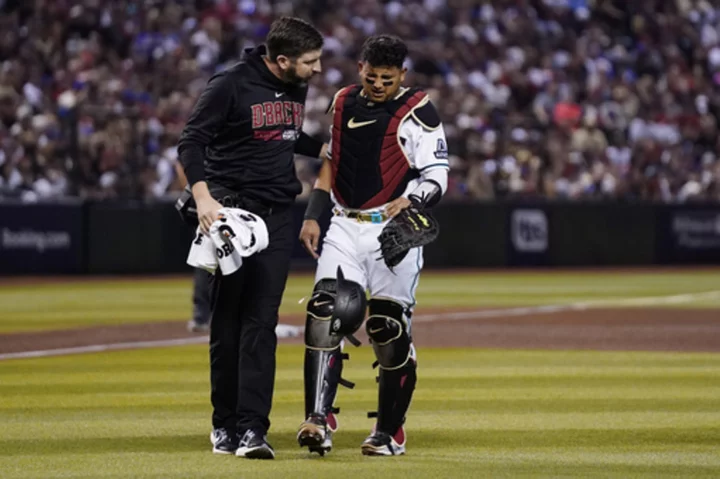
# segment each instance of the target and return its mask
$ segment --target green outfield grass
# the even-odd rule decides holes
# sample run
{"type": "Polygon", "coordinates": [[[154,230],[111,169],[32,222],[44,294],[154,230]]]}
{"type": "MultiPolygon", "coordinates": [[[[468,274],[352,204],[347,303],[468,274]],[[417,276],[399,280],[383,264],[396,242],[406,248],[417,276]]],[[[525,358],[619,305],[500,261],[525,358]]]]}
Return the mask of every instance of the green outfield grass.
{"type": "MultiPolygon", "coordinates": [[[[720,307],[720,270],[715,271],[624,273],[613,272],[581,273],[561,272],[524,274],[511,272],[487,272],[472,274],[451,274],[428,271],[424,272],[419,283],[418,295],[418,307],[482,308],[562,304],[585,301],[603,301],[606,306],[613,306],[613,301],[619,301],[619,307],[628,298],[699,293],[717,291],[716,295],[688,299],[677,305],[684,307],[720,307]]],[[[44,330],[84,326],[184,319],[189,317],[191,308],[191,278],[180,279],[96,281],[11,286],[0,285],[0,332],[44,330]]],[[[299,301],[310,294],[313,282],[311,275],[294,275],[289,281],[281,310],[282,314],[298,314],[303,312],[305,304],[299,301]]]]}
{"type": "Polygon", "coordinates": [[[302,347],[285,345],[279,349],[277,384],[270,438],[278,453],[275,462],[259,462],[211,454],[208,437],[210,409],[206,347],[194,346],[0,362],[0,478],[156,478],[239,477],[243,478],[520,477],[720,477],[720,355],[653,353],[500,351],[427,349],[420,351],[419,387],[408,419],[408,455],[397,458],[369,458],[361,456],[359,446],[372,425],[364,413],[375,408],[375,391],[370,348],[352,349],[345,376],[358,383],[355,390],[340,389],[341,431],[336,438],[336,449],[327,457],[311,456],[295,445],[295,431],[302,418],[302,347]]]}

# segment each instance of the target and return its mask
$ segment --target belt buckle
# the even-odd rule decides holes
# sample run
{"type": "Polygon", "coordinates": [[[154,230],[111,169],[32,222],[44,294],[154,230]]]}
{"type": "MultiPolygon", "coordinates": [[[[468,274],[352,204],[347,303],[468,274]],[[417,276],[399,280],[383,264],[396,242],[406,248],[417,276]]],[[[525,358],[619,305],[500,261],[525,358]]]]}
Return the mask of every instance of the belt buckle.
{"type": "Polygon", "coordinates": [[[370,219],[371,223],[377,224],[383,222],[383,216],[381,212],[378,211],[370,213],[370,219]]]}

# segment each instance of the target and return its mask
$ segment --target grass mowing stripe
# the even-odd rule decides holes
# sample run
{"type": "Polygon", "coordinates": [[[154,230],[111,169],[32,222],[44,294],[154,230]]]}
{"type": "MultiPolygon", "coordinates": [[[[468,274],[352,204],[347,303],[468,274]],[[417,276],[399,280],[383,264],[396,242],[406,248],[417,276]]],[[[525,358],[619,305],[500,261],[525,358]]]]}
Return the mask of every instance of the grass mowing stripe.
{"type": "MultiPolygon", "coordinates": [[[[605,448],[625,449],[627,456],[634,454],[630,450],[634,444],[642,444],[646,449],[655,445],[666,448],[689,446],[712,448],[720,438],[720,428],[704,430],[686,429],[665,429],[641,430],[629,428],[612,430],[576,429],[568,428],[545,432],[534,430],[510,430],[488,431],[481,438],[476,430],[449,431],[443,428],[423,430],[423,440],[426,447],[430,445],[436,451],[459,448],[463,449],[472,444],[474,448],[499,448],[508,450],[519,449],[521,460],[524,450],[536,448],[548,450],[550,445],[555,448],[605,448]]],[[[33,438],[17,439],[10,441],[0,440],[0,457],[22,455],[33,451],[47,455],[59,455],[81,451],[85,453],[118,453],[151,451],[162,452],[175,450],[179,452],[196,450],[200,442],[207,442],[207,438],[201,438],[193,434],[179,434],[161,430],[150,436],[127,436],[111,435],[73,439],[69,438],[46,439],[42,441],[33,438]]],[[[337,436],[338,444],[359,445],[368,433],[363,430],[347,430],[337,436]]],[[[274,437],[275,448],[291,454],[297,445],[291,433],[274,437]]],[[[720,456],[716,455],[712,465],[720,466],[720,456]]]]}
{"type": "MultiPolygon", "coordinates": [[[[448,350],[428,348],[420,351],[419,385],[408,420],[408,456],[392,459],[393,475],[400,477],[657,477],[672,476],[717,477],[720,473],[717,448],[720,443],[720,391],[713,385],[720,374],[720,355],[700,354],[538,351],[448,350]]],[[[328,458],[311,458],[295,444],[295,432],[303,411],[302,374],[302,346],[281,346],[278,355],[278,377],[270,438],[279,455],[274,463],[255,463],[209,453],[209,408],[206,347],[192,346],[160,350],[127,351],[45,359],[16,360],[0,363],[0,421],[4,425],[0,443],[0,468],[3,478],[36,477],[243,477],[364,477],[387,474],[387,461],[362,457],[358,448],[373,423],[364,414],[375,406],[376,394],[370,348],[355,350],[344,374],[358,383],[355,391],[341,390],[337,401],[342,410],[335,449],[328,458]]]]}
{"type": "MultiPolygon", "coordinates": [[[[661,274],[601,272],[591,275],[564,271],[538,274],[487,272],[472,274],[448,274],[426,271],[420,281],[418,292],[419,307],[511,307],[521,305],[551,305],[609,299],[620,301],[638,297],[690,294],[715,289],[720,282],[720,271],[679,272],[665,271],[661,274]]],[[[162,279],[132,282],[127,280],[44,284],[15,286],[0,285],[0,332],[31,331],[93,325],[182,319],[190,315],[191,307],[191,277],[181,279],[162,279]]],[[[281,308],[281,314],[302,314],[306,304],[297,304],[300,299],[308,296],[312,288],[312,277],[308,275],[291,276],[281,308]]],[[[720,298],[704,297],[681,303],[680,306],[720,307],[720,298]]],[[[669,302],[668,307],[678,307],[669,302]]]]}
{"type": "MultiPolygon", "coordinates": [[[[472,398],[459,398],[445,402],[455,413],[480,414],[494,414],[507,413],[516,415],[552,411],[561,412],[565,414],[608,413],[694,413],[710,413],[701,420],[717,420],[717,400],[708,398],[698,399],[691,402],[684,400],[613,400],[558,400],[538,399],[516,400],[506,399],[488,400],[472,398]]],[[[164,401],[160,402],[132,404],[133,413],[123,413],[119,408],[103,406],[75,406],[56,408],[33,406],[5,408],[1,412],[9,416],[8,422],[17,422],[20,428],[27,428],[27,420],[52,419],[58,411],[74,418],[68,421],[73,422],[84,413],[101,414],[106,418],[119,416],[129,419],[141,412],[146,414],[171,413],[187,413],[192,410],[205,413],[207,398],[203,395],[198,394],[193,396],[181,396],[185,400],[181,402],[164,401]]],[[[440,417],[445,414],[433,412],[437,399],[414,399],[413,414],[426,413],[440,417]]],[[[366,405],[366,409],[373,409],[375,405],[372,400],[361,401],[357,398],[358,403],[366,405]]],[[[13,429],[9,425],[4,424],[8,433],[13,429]]],[[[66,421],[57,418],[54,423],[66,421]]]]}

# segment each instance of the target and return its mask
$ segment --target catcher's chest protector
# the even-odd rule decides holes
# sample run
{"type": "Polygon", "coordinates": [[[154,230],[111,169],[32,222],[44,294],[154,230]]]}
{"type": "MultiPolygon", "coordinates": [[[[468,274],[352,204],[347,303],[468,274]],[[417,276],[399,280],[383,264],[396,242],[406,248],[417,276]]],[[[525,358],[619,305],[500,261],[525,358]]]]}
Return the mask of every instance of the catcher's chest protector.
{"type": "Polygon", "coordinates": [[[408,161],[401,147],[398,131],[402,122],[423,99],[427,94],[417,89],[409,89],[399,99],[382,103],[373,103],[360,96],[361,86],[355,85],[341,90],[336,98],[332,134],[332,158],[333,192],[338,201],[346,207],[356,209],[367,209],[380,206],[400,196],[411,179],[417,177],[417,172],[410,169],[408,161]]]}

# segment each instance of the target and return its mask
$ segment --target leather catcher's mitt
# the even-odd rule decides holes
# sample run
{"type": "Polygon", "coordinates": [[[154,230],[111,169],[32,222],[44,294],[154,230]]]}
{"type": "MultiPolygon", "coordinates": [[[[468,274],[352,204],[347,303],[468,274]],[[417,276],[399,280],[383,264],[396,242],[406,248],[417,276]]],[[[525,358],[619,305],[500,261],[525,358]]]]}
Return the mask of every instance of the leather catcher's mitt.
{"type": "Polygon", "coordinates": [[[396,216],[388,222],[378,237],[382,259],[391,270],[401,262],[411,248],[423,246],[435,240],[439,233],[439,226],[437,222],[428,210],[423,209],[420,205],[414,203],[409,207],[404,209],[396,216]]]}

